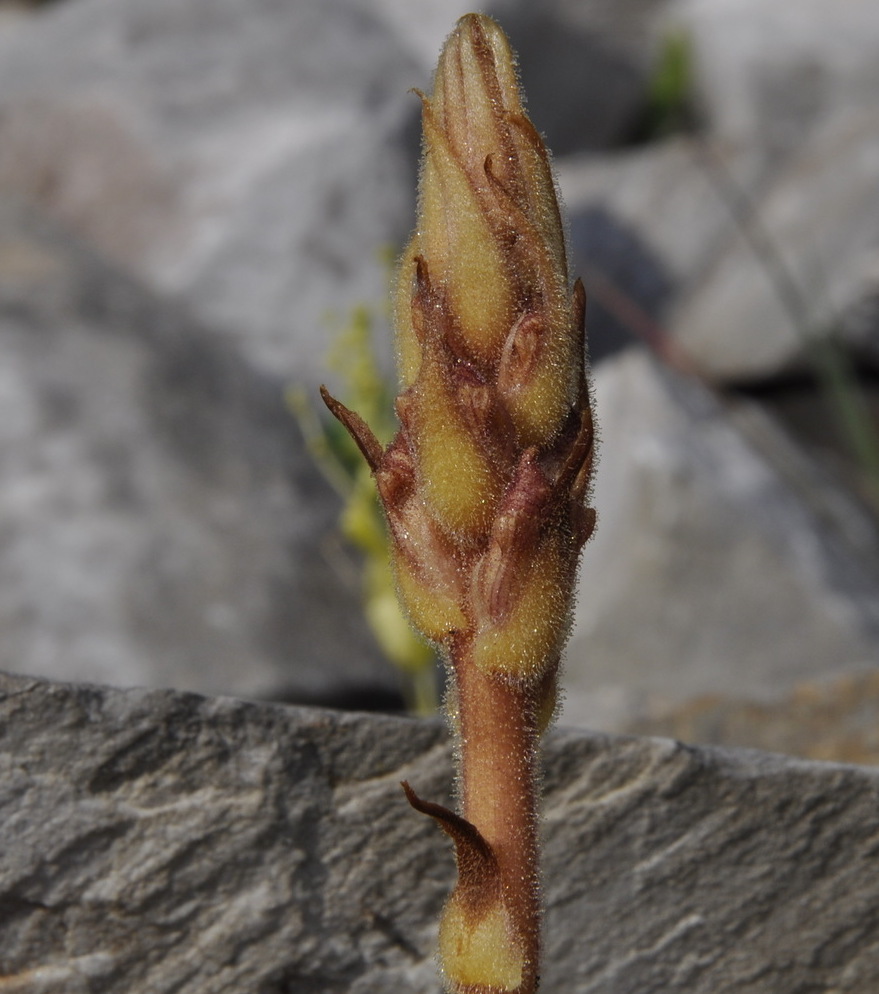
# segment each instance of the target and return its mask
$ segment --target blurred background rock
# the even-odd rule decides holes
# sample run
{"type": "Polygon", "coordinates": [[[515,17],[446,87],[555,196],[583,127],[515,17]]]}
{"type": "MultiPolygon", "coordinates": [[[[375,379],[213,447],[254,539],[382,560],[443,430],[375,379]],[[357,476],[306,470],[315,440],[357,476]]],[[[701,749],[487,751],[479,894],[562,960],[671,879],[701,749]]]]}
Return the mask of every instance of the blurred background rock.
{"type": "MultiPolygon", "coordinates": [[[[359,563],[337,534],[338,498],[315,469],[283,395],[291,382],[316,391],[335,327],[358,305],[383,315],[387,291],[386,252],[401,247],[414,217],[419,107],[409,88],[426,87],[439,44],[463,9],[447,0],[61,0],[0,8],[0,669],[54,677],[380,709],[402,706],[401,677],[379,652],[359,609],[359,563]]],[[[602,448],[595,494],[600,529],[584,555],[579,606],[566,665],[564,722],[867,761],[877,757],[879,630],[879,449],[879,7],[859,0],[576,0],[489,3],[518,50],[531,113],[556,155],[576,270],[585,278],[602,448]]],[[[393,367],[389,331],[377,328],[387,374],[393,367]]]]}

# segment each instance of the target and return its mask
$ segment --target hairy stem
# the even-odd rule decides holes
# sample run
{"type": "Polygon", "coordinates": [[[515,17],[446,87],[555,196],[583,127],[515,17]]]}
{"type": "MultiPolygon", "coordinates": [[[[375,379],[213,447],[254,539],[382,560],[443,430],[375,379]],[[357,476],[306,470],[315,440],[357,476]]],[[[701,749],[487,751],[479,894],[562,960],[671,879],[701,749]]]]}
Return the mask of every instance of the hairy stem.
{"type": "Polygon", "coordinates": [[[527,994],[536,989],[541,913],[539,897],[538,840],[537,756],[538,728],[533,686],[482,672],[465,659],[454,663],[458,686],[458,718],[460,734],[461,803],[463,815],[491,846],[497,860],[504,904],[510,909],[517,937],[524,951],[526,967],[519,993],[527,994]]]}

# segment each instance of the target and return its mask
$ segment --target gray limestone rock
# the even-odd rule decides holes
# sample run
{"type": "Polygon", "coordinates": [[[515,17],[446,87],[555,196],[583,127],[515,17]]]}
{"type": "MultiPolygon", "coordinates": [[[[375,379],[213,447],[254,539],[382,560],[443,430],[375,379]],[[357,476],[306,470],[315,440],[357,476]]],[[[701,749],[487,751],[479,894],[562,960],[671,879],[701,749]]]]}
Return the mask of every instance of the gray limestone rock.
{"type": "MultiPolygon", "coordinates": [[[[440,45],[463,10],[444,0],[415,5],[383,0],[258,0],[79,0],[53,6],[0,32],[0,192],[28,199],[69,225],[116,263],[159,289],[181,293],[198,317],[235,335],[249,359],[271,373],[316,379],[327,352],[328,312],[343,314],[354,304],[384,305],[389,280],[384,255],[402,246],[414,221],[419,105],[411,87],[427,89],[440,45]]],[[[556,149],[600,146],[624,136],[643,103],[651,46],[643,17],[663,7],[664,0],[533,5],[522,0],[494,4],[518,47],[534,115],[556,149]]]]}
{"type": "Polygon", "coordinates": [[[708,692],[757,700],[789,692],[798,682],[875,664],[879,654],[879,534],[873,521],[815,468],[753,404],[722,401],[699,384],[669,372],[644,352],[631,350],[600,365],[595,376],[595,403],[600,431],[599,460],[593,502],[599,516],[595,536],[584,549],[573,635],[566,654],[564,721],[618,731],[635,715],[660,710],[708,692]]]}
{"type": "Polygon", "coordinates": [[[876,180],[879,134],[876,95],[879,79],[879,7],[856,0],[807,0],[792,5],[784,0],[731,0],[723,3],[677,0],[667,9],[668,23],[686,31],[693,48],[695,75],[707,130],[729,158],[747,157],[761,166],[741,187],[752,215],[748,222],[767,234],[801,298],[793,309],[781,299],[788,294],[735,226],[728,226],[726,239],[715,240],[711,269],[686,285],[674,320],[676,337],[711,371],[722,376],[759,379],[802,359],[805,334],[823,334],[838,322],[839,316],[875,288],[879,214],[876,180]]]}
{"type": "Polygon", "coordinates": [[[697,86],[710,130],[738,143],[754,145],[771,154],[784,154],[799,145],[811,131],[846,109],[868,109],[875,105],[876,88],[879,83],[879,10],[874,4],[853,0],[802,0],[794,5],[782,0],[726,0],[720,3],[703,0],[675,0],[666,10],[669,25],[687,32],[693,48],[697,86]]]}
{"type": "MultiPolygon", "coordinates": [[[[451,772],[450,750],[441,724],[211,699],[167,691],[121,691],[0,676],[0,974],[4,991],[20,994],[300,994],[434,993],[439,989],[433,961],[436,918],[455,875],[450,851],[435,826],[409,809],[397,782],[409,778],[426,797],[446,799],[451,772]]],[[[797,994],[809,991],[873,994],[879,984],[879,876],[876,872],[876,838],[879,833],[879,772],[868,768],[797,761],[760,753],[690,748],[669,740],[608,737],[564,730],[549,734],[544,751],[546,947],[543,990],[557,994],[797,994]]]]}
{"type": "Polygon", "coordinates": [[[399,136],[419,104],[408,88],[426,84],[425,74],[366,3],[344,0],[315,3],[227,0],[160,0],[145,6],[136,0],[87,0],[57,5],[0,35],[0,191],[34,202],[72,228],[120,266],[159,289],[181,293],[201,320],[237,335],[248,358],[273,375],[315,373],[325,359],[328,310],[342,313],[353,304],[385,300],[387,276],[381,250],[398,246],[410,228],[415,188],[415,154],[402,156],[399,136]]]}
{"type": "Polygon", "coordinates": [[[292,416],[284,407],[284,381],[254,371],[231,342],[111,268],[31,213],[0,204],[0,624],[0,667],[30,674],[129,685],[145,685],[328,702],[353,698],[368,708],[370,694],[386,704],[400,698],[395,674],[378,652],[360,615],[357,567],[334,538],[339,501],[314,467],[292,416]]]}
{"type": "MultiPolygon", "coordinates": [[[[607,156],[576,156],[561,162],[561,186],[573,215],[574,255],[578,255],[578,220],[602,211],[633,232],[667,270],[668,292],[661,309],[646,301],[646,309],[705,374],[728,381],[762,380],[809,365],[808,339],[836,329],[850,345],[859,346],[861,337],[844,315],[875,295],[879,249],[879,199],[876,195],[876,164],[879,159],[879,125],[875,97],[879,80],[879,7],[854,1],[810,0],[792,5],[784,0],[731,0],[723,3],[677,0],[660,12],[665,29],[682,32],[690,43],[703,129],[701,136],[657,143],[607,156]]],[[[643,272],[616,274],[608,247],[588,243],[577,262],[605,277],[618,278],[616,291],[635,299],[643,272]]],[[[599,302],[602,287],[593,280],[599,302]]]]}
{"type": "Polygon", "coordinates": [[[749,203],[741,219],[746,229],[757,232],[758,241],[771,244],[771,255],[756,249],[754,239],[744,237],[741,222],[733,222],[728,207],[725,235],[716,239],[710,269],[705,268],[683,288],[671,319],[676,341],[714,376],[734,380],[759,380],[808,364],[810,343],[818,336],[849,330],[839,317],[875,290],[879,239],[879,200],[876,179],[879,156],[879,114],[874,106],[863,109],[841,108],[837,114],[808,133],[794,151],[771,168],[762,182],[743,191],[749,203]]]}
{"type": "MultiPolygon", "coordinates": [[[[459,12],[448,0],[332,0],[326,3],[226,0],[77,0],[0,27],[0,189],[41,204],[114,260],[108,267],[8,209],[0,219],[0,621],[0,666],[55,677],[341,702],[365,684],[387,703],[396,689],[358,617],[356,571],[332,535],[335,498],[315,475],[280,398],[287,379],[316,379],[328,345],[326,311],[384,299],[386,274],[374,251],[405,236],[414,198],[416,85],[426,85],[439,43],[459,12]],[[162,302],[118,270],[179,294],[186,308],[162,302]]],[[[628,358],[598,375],[598,414],[604,443],[598,477],[599,532],[585,559],[581,602],[569,662],[568,719],[616,727],[659,691],[677,704],[691,694],[785,692],[797,682],[876,662],[871,607],[877,588],[869,566],[876,532],[852,515],[839,493],[788,488],[789,453],[770,465],[738,440],[726,412],[686,403],[672,381],[641,360],[628,358]]],[[[561,162],[575,254],[612,241],[620,288],[672,331],[706,370],[729,376],[766,376],[798,359],[801,345],[686,139],[655,147],[561,162]]],[[[875,294],[875,110],[860,97],[872,65],[866,36],[852,65],[834,60],[826,100],[782,156],[738,144],[737,114],[709,102],[730,170],[754,201],[804,284],[824,268],[830,289],[819,324],[839,305],[875,294]],[[851,91],[847,117],[827,108],[851,91]]],[[[542,5],[506,0],[492,5],[518,46],[533,114],[555,148],[593,147],[623,136],[639,101],[663,0],[555,0],[542,5]]],[[[747,34],[746,1],[674,6],[707,53],[729,17],[747,34]]],[[[771,3],[765,16],[799,20],[831,9],[813,0],[797,8],[771,3]]],[[[778,65],[806,65],[821,36],[810,28],[809,41],[778,65]]],[[[834,22],[827,40],[838,54],[851,28],[834,22]]]]}
{"type": "MultiPolygon", "coordinates": [[[[879,157],[879,117],[873,107],[859,110],[845,109],[809,133],[787,157],[767,164],[761,147],[681,138],[609,156],[572,156],[560,162],[560,185],[571,215],[574,257],[595,302],[601,307],[604,281],[613,280],[617,295],[633,299],[704,374],[723,381],[759,381],[809,366],[810,337],[836,330],[853,346],[861,345],[857,329],[839,320],[843,314],[876,292],[879,218],[875,163],[879,157]],[[655,255],[667,285],[660,301],[639,299],[639,286],[650,274],[636,254],[624,257],[625,267],[617,272],[612,245],[589,236],[589,221],[598,214],[610,218],[642,245],[641,254],[655,255]]],[[[629,321],[627,331],[635,338],[641,331],[638,321],[629,321]]]]}

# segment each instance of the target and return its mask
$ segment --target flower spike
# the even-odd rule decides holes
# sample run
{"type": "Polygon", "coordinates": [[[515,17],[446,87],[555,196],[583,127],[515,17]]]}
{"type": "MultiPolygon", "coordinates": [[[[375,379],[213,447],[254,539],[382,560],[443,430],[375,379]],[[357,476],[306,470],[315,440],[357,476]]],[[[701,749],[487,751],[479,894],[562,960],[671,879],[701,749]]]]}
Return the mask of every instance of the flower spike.
{"type": "Polygon", "coordinates": [[[323,392],[325,402],[353,437],[374,473],[391,535],[399,597],[416,627],[442,651],[450,674],[450,717],[460,745],[459,814],[422,799],[404,783],[410,805],[435,819],[455,843],[459,880],[444,910],[440,928],[440,952],[446,988],[455,994],[534,994],[538,985],[541,916],[538,867],[537,743],[555,708],[558,666],[569,629],[580,549],[594,529],[595,512],[586,507],[593,461],[594,432],[586,374],[583,283],[571,281],[559,205],[547,150],[524,110],[510,46],[500,26],[484,15],[463,16],[442,49],[430,97],[420,93],[424,139],[417,227],[400,261],[396,285],[395,318],[401,393],[396,403],[401,429],[384,452],[363,420],[323,392]]]}

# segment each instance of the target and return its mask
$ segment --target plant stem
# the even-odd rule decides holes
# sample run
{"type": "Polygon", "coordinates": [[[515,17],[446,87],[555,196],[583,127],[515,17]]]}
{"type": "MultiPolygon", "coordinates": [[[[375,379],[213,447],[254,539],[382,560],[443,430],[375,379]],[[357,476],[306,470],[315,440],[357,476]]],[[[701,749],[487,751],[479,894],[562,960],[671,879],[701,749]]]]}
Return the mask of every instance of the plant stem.
{"type": "Polygon", "coordinates": [[[537,744],[539,735],[533,685],[509,680],[496,674],[484,674],[466,658],[452,661],[457,675],[461,762],[461,796],[463,816],[476,828],[491,847],[498,861],[504,904],[510,909],[526,959],[526,973],[519,991],[524,994],[536,989],[540,928],[538,851],[537,744]]]}

